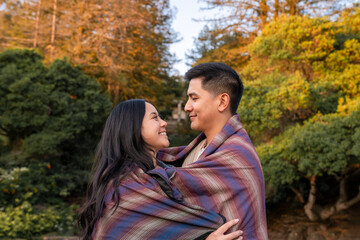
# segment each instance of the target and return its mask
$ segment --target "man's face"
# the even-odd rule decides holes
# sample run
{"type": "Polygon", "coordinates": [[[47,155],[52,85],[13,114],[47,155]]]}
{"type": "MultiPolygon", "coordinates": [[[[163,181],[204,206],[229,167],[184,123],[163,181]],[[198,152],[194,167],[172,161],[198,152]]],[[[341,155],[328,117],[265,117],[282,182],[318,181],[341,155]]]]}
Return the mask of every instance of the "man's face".
{"type": "Polygon", "coordinates": [[[189,115],[191,122],[191,129],[201,131],[205,133],[210,129],[216,124],[216,116],[219,112],[218,111],[218,99],[211,93],[210,93],[202,87],[202,78],[195,78],[190,81],[187,93],[188,96],[188,100],[185,106],[185,110],[189,115]]]}

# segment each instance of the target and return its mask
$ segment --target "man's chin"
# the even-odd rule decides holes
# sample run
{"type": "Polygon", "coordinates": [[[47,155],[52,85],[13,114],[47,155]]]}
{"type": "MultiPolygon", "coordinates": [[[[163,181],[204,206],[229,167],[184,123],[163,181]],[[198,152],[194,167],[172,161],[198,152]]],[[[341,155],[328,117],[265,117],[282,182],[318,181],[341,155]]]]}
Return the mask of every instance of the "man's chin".
{"type": "Polygon", "coordinates": [[[192,130],[199,131],[200,130],[199,127],[200,126],[196,126],[198,125],[192,122],[190,126],[192,130]]]}

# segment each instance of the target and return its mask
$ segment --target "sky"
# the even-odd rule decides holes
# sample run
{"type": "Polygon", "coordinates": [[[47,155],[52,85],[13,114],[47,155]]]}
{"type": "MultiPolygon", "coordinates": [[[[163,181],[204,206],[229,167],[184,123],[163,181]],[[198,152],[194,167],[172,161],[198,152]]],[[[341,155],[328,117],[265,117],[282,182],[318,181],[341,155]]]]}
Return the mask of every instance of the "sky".
{"type": "Polygon", "coordinates": [[[200,7],[206,7],[206,3],[200,2],[199,4],[198,0],[170,0],[170,7],[173,9],[175,6],[177,8],[177,12],[173,20],[172,27],[176,33],[178,31],[179,36],[182,40],[170,46],[170,51],[176,54],[177,58],[181,60],[180,62],[174,65],[174,69],[178,70],[180,75],[184,75],[184,73],[191,67],[186,65],[185,53],[193,49],[194,40],[199,34],[202,29],[206,24],[205,22],[197,22],[192,19],[202,19],[206,17],[210,18],[213,14],[213,11],[207,10],[201,10],[200,7]]]}

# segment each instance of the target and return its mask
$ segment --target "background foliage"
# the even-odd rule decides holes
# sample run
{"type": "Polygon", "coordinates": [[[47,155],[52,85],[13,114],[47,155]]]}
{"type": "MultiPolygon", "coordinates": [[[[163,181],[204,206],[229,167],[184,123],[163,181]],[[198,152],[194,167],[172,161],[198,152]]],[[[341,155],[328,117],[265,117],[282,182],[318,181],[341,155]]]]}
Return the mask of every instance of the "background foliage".
{"type": "Polygon", "coordinates": [[[75,196],[80,193],[87,181],[88,174],[91,164],[92,149],[96,146],[104,121],[112,106],[109,96],[101,91],[99,84],[93,79],[86,75],[77,67],[73,67],[64,60],[55,60],[49,67],[43,66],[42,57],[37,53],[30,50],[5,50],[0,55],[0,129],[2,137],[2,150],[0,154],[0,197],[0,202],[4,212],[2,219],[4,223],[3,234],[13,237],[28,237],[55,229],[60,230],[57,226],[64,220],[58,210],[45,207],[60,205],[64,211],[70,212],[65,202],[70,196],[75,196]],[[44,220],[45,225],[40,222],[44,220]]]}
{"type": "Polygon", "coordinates": [[[95,78],[108,93],[114,103],[131,98],[144,98],[158,106],[162,111],[170,107],[175,93],[168,93],[169,85],[176,85],[177,76],[171,76],[170,72],[175,59],[169,52],[169,45],[178,39],[170,26],[174,12],[170,9],[168,0],[138,0],[134,1],[128,0],[119,1],[113,0],[102,1],[88,0],[71,1],[53,0],[31,0],[27,1],[7,0],[1,2],[0,15],[0,50],[8,48],[36,48],[44,57],[46,62],[50,64],[54,59],[66,57],[71,64],[80,65],[85,73],[95,78]]]}
{"type": "MultiPolygon", "coordinates": [[[[33,0],[25,1],[7,0],[1,2],[0,17],[0,237],[32,239],[43,235],[56,234],[69,235],[76,234],[75,212],[87,181],[93,152],[106,117],[112,107],[120,101],[130,98],[145,98],[154,104],[162,114],[169,116],[177,100],[184,100],[185,85],[179,76],[174,76],[170,71],[175,60],[169,52],[169,45],[178,39],[170,27],[173,13],[168,0],[104,1],[87,1],[33,0]]],[[[188,56],[193,65],[203,62],[221,61],[235,68],[244,80],[245,90],[238,112],[244,125],[255,145],[261,159],[266,183],[267,208],[271,211],[278,205],[302,206],[310,220],[324,220],[360,201],[359,185],[360,165],[360,93],[360,10],[358,5],[345,5],[352,1],[330,0],[255,0],[247,1],[239,0],[223,1],[203,0],[211,8],[218,8],[222,12],[203,29],[188,56]]],[[[185,122],[177,126],[170,138],[173,145],[185,145],[197,134],[191,131],[185,122]]]]}

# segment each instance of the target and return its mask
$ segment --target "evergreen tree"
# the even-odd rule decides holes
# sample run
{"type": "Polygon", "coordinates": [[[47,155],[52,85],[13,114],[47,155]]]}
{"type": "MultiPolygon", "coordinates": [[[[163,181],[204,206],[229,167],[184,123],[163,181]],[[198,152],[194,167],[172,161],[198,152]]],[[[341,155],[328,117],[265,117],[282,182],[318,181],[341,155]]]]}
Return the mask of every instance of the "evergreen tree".
{"type": "MultiPolygon", "coordinates": [[[[3,144],[7,147],[1,152],[0,167],[8,169],[19,166],[23,167],[45,162],[52,167],[47,174],[54,174],[57,188],[46,185],[46,191],[56,195],[68,195],[86,182],[87,173],[91,164],[91,156],[98,140],[106,117],[111,109],[111,102],[105,94],[101,92],[99,84],[93,79],[86,75],[77,67],[73,67],[64,60],[55,60],[48,69],[43,65],[41,56],[33,51],[27,50],[8,50],[0,53],[0,132],[7,139],[3,144]],[[56,189],[56,193],[51,188],[56,189]]],[[[46,176],[34,176],[35,180],[46,176]]]]}

